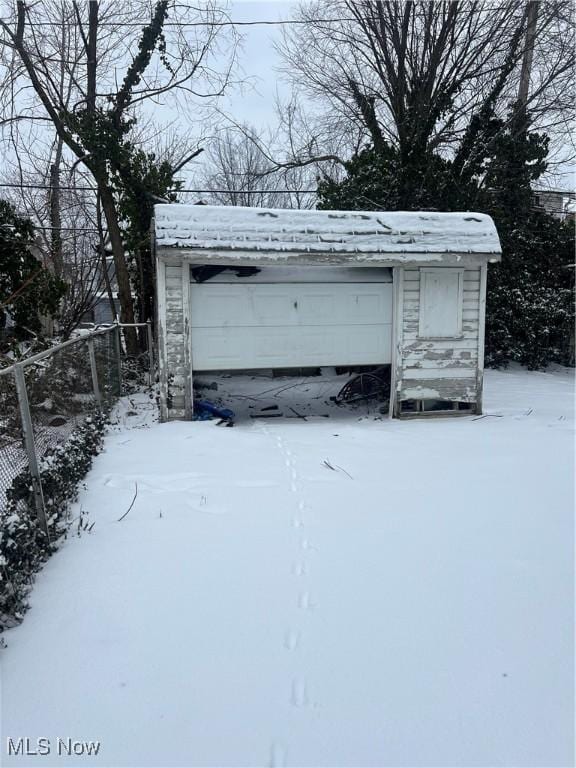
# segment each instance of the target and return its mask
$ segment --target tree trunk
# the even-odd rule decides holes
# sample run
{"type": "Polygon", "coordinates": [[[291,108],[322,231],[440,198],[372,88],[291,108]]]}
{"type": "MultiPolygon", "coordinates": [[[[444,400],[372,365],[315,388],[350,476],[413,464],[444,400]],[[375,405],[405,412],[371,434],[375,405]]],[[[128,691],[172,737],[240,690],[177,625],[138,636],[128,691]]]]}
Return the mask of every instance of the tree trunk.
{"type": "Polygon", "coordinates": [[[538,16],[538,4],[537,0],[530,0],[528,3],[526,29],[526,37],[525,48],[523,56],[518,97],[519,108],[525,111],[528,100],[529,91],[535,41],[538,16]]]}
{"type": "Polygon", "coordinates": [[[51,243],[50,247],[52,264],[55,273],[57,277],[62,278],[64,270],[63,255],[62,230],[60,198],[60,168],[62,156],[63,140],[58,136],[54,161],[50,168],[50,179],[49,202],[51,233],[50,234],[51,243]]]}
{"type": "Polygon", "coordinates": [[[98,246],[101,258],[102,271],[111,312],[112,318],[117,319],[117,314],[116,307],[113,295],[107,263],[104,232],[102,224],[102,211],[100,195],[98,194],[96,206],[96,216],[98,232],[99,242],[98,246]]]}
{"type": "MultiPolygon", "coordinates": [[[[120,306],[120,322],[134,325],[134,313],[129,274],[126,263],[123,243],[113,196],[107,184],[101,179],[97,179],[102,207],[108,226],[118,286],[118,295],[120,306]]],[[[128,355],[136,356],[139,354],[136,328],[125,328],[124,333],[128,355]]]]}

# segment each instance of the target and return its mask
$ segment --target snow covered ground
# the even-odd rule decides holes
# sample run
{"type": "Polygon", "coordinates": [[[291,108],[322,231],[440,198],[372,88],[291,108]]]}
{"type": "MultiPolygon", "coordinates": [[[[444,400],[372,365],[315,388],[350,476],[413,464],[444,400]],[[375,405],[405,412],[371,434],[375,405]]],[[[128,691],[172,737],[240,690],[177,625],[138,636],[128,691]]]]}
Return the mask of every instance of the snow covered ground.
{"type": "Polygon", "coordinates": [[[152,403],[125,404],[78,502],[95,524],[91,534],[72,535],[39,576],[24,624],[4,635],[9,647],[1,651],[3,765],[194,766],[563,766],[573,765],[573,552],[573,375],[566,371],[531,373],[515,369],[486,374],[486,417],[400,422],[377,418],[363,406],[350,414],[335,410],[309,418],[242,419],[232,430],[211,422],[155,424],[152,403]],[[50,757],[6,756],[7,738],[50,738],[50,757]],[[97,757],[57,755],[58,738],[101,742],[97,757]]]}

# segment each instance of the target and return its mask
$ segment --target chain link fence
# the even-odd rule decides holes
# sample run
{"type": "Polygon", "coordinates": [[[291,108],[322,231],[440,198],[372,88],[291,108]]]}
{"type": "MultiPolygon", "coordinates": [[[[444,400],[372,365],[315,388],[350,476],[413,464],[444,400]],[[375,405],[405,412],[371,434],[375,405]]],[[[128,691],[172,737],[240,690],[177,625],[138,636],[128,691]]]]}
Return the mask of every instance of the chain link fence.
{"type": "Polygon", "coordinates": [[[6,502],[6,492],[10,488],[15,477],[23,471],[28,465],[26,450],[24,444],[16,383],[13,372],[7,371],[5,375],[0,375],[0,507],[6,502]]]}
{"type": "Polygon", "coordinates": [[[45,508],[40,470],[45,460],[68,441],[75,432],[88,418],[97,414],[108,413],[121,395],[133,393],[143,384],[153,384],[153,358],[152,335],[149,323],[137,325],[141,352],[137,357],[127,355],[122,339],[121,326],[116,324],[68,341],[0,371],[0,510],[6,505],[12,488],[19,477],[27,471],[32,479],[37,515],[45,527],[45,508]]]}

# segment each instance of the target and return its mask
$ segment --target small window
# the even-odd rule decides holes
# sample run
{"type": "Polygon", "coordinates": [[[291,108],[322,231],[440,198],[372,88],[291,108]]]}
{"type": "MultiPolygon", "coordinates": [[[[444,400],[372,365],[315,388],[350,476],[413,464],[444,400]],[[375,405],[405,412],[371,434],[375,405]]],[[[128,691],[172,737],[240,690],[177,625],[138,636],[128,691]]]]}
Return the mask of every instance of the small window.
{"type": "Polygon", "coordinates": [[[440,268],[421,268],[420,275],[419,338],[453,338],[462,336],[463,278],[464,269],[440,268]]]}

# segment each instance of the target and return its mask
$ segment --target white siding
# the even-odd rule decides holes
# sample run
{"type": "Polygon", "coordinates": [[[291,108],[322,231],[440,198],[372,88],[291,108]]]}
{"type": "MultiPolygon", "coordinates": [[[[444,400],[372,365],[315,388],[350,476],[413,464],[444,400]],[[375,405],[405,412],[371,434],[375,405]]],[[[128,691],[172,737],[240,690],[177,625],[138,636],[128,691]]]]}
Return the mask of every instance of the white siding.
{"type": "MultiPolygon", "coordinates": [[[[403,279],[401,285],[401,314],[397,338],[396,393],[397,397],[396,412],[399,413],[399,402],[406,400],[435,399],[479,403],[481,391],[481,372],[479,368],[480,329],[483,325],[483,305],[481,301],[481,272],[479,267],[466,268],[462,270],[462,301],[461,330],[452,337],[440,338],[428,338],[422,322],[421,309],[421,296],[422,276],[420,267],[403,268],[403,279]]],[[[454,273],[453,269],[447,268],[447,273],[454,273]]]]}
{"type": "MultiPolygon", "coordinates": [[[[190,374],[190,367],[186,347],[185,320],[184,301],[188,302],[188,296],[184,297],[183,265],[171,263],[159,266],[159,275],[162,268],[164,272],[164,302],[159,301],[158,331],[163,352],[160,359],[161,379],[165,384],[161,387],[166,389],[165,403],[163,409],[163,418],[172,419],[185,418],[187,410],[187,399],[186,395],[190,374]]],[[[160,279],[158,289],[160,293],[162,287],[160,279]]]]}

